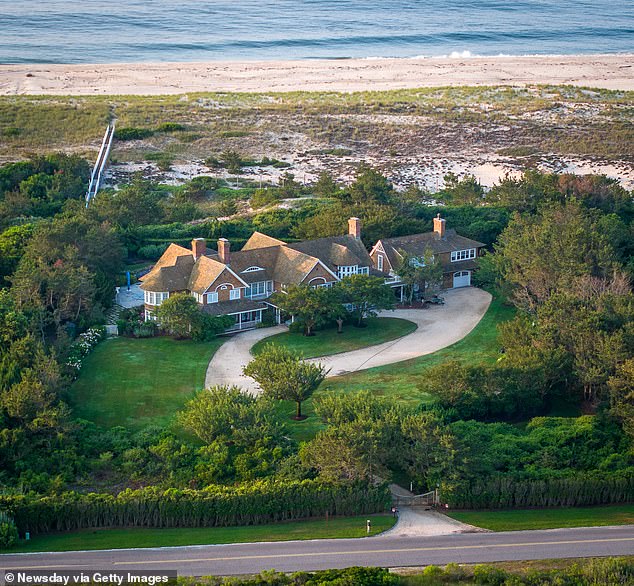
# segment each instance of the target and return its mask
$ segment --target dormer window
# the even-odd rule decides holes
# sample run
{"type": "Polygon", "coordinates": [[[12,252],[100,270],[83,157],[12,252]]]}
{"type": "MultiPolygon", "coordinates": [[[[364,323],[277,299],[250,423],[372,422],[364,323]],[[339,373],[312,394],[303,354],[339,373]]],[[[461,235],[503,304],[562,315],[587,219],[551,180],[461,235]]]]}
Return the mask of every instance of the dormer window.
{"type": "Polygon", "coordinates": [[[252,266],[242,271],[242,273],[249,273],[264,270],[262,267],[254,266],[252,266]]]}

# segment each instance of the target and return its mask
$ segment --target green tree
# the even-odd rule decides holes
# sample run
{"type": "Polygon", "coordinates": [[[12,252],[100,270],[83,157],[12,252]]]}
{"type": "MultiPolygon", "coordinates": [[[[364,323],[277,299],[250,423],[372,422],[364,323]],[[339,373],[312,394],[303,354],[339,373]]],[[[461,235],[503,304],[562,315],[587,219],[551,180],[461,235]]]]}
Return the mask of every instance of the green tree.
{"type": "Polygon", "coordinates": [[[562,205],[557,204],[544,207],[536,216],[523,216],[515,215],[501,235],[495,248],[495,260],[501,279],[512,286],[514,303],[520,308],[534,311],[538,305],[543,303],[555,292],[566,292],[574,289],[579,278],[586,276],[608,277],[615,268],[614,251],[598,229],[592,215],[582,209],[577,202],[572,201],[562,205]]]}
{"type": "Polygon", "coordinates": [[[415,291],[420,291],[422,296],[426,296],[436,291],[442,283],[443,271],[441,263],[434,255],[430,247],[426,247],[422,257],[417,257],[401,250],[401,263],[397,271],[399,276],[406,286],[408,303],[411,305],[415,291]]]}
{"type": "Polygon", "coordinates": [[[468,175],[461,179],[451,172],[444,176],[445,188],[438,194],[438,198],[447,203],[454,205],[467,205],[474,206],[481,205],[484,197],[484,191],[481,185],[473,175],[468,175]]]}
{"type": "Polygon", "coordinates": [[[172,295],[167,299],[163,301],[156,311],[157,319],[163,329],[178,338],[191,338],[194,330],[199,326],[201,318],[201,311],[199,306],[195,299],[190,295],[186,293],[177,293],[172,295]]]}
{"type": "Polygon", "coordinates": [[[300,353],[272,344],[267,344],[261,353],[243,369],[244,374],[253,378],[260,386],[266,396],[276,399],[294,401],[296,405],[296,420],[305,419],[301,412],[301,403],[309,398],[325,378],[327,371],[321,364],[315,364],[303,361],[300,353]]]}
{"type": "Polygon", "coordinates": [[[609,379],[608,384],[610,394],[611,412],[621,421],[624,431],[628,434],[630,438],[634,439],[634,358],[630,358],[617,367],[615,374],[609,379]]]}
{"type": "Polygon", "coordinates": [[[241,168],[243,164],[243,160],[241,156],[238,152],[232,150],[228,150],[222,153],[221,158],[223,165],[227,168],[228,172],[232,174],[236,174],[240,173],[241,168]]]}
{"type": "Polygon", "coordinates": [[[34,227],[31,223],[18,226],[14,226],[9,228],[0,234],[0,286],[3,286],[3,280],[12,275],[16,269],[18,264],[24,253],[27,244],[33,234],[34,227]]]}
{"type": "Polygon", "coordinates": [[[364,319],[369,316],[376,316],[379,310],[393,309],[395,302],[395,296],[390,287],[386,285],[383,278],[365,275],[352,275],[341,280],[336,286],[341,296],[342,302],[350,305],[350,312],[356,319],[357,326],[361,328],[364,324],[364,319]]]}
{"type": "Polygon", "coordinates": [[[385,204],[390,202],[392,198],[394,190],[392,185],[386,177],[379,171],[369,166],[365,165],[360,167],[356,178],[349,188],[349,194],[350,198],[353,203],[362,204],[372,203],[385,204]]]}
{"type": "Polygon", "coordinates": [[[183,411],[178,414],[178,421],[183,427],[194,434],[202,441],[209,445],[218,440],[243,447],[252,447],[257,438],[280,435],[280,426],[271,403],[265,399],[252,396],[235,386],[215,386],[198,392],[194,398],[187,402],[183,411]]]}
{"type": "Polygon", "coordinates": [[[329,288],[321,287],[314,288],[307,285],[291,285],[283,292],[274,294],[270,300],[283,311],[292,316],[303,324],[305,337],[314,335],[314,329],[325,323],[328,319],[332,319],[337,307],[341,307],[340,303],[335,297],[329,288]]]}
{"type": "Polygon", "coordinates": [[[340,189],[339,185],[335,181],[331,174],[326,171],[322,171],[319,176],[317,182],[314,184],[313,189],[314,194],[320,197],[328,198],[336,196],[340,189]]]}

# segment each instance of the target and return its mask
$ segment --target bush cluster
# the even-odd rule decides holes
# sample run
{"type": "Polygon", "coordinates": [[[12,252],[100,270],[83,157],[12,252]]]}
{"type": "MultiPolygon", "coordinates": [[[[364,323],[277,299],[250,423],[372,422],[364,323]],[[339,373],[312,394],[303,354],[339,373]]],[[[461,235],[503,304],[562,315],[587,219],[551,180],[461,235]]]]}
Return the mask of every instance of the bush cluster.
{"type": "Polygon", "coordinates": [[[105,327],[94,327],[87,330],[78,336],[77,340],[71,344],[68,357],[65,364],[75,371],[80,371],[84,359],[106,336],[106,332],[105,327]]]}

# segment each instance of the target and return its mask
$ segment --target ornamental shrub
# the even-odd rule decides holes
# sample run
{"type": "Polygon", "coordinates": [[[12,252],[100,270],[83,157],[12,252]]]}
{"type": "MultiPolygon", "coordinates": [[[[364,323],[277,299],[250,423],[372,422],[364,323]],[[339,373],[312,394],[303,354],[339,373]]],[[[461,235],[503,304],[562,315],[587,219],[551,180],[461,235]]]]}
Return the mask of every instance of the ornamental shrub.
{"type": "Polygon", "coordinates": [[[17,543],[19,536],[17,526],[11,517],[4,512],[0,511],[0,549],[8,549],[17,543]]]}

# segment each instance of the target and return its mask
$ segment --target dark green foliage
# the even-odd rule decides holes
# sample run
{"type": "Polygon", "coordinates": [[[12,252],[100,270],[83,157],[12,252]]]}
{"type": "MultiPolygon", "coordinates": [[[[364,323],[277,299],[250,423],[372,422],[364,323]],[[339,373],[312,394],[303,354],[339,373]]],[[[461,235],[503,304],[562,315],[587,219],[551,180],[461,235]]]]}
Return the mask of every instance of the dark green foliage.
{"type": "Polygon", "coordinates": [[[36,157],[27,162],[11,163],[0,168],[0,224],[7,225],[25,216],[49,217],[59,212],[67,200],[76,200],[82,198],[87,190],[90,173],[90,167],[87,161],[78,156],[59,153],[43,157],[36,157]]]}
{"type": "Polygon", "coordinates": [[[129,127],[125,128],[116,128],[114,136],[115,140],[124,141],[138,140],[142,140],[150,137],[154,134],[153,130],[145,128],[140,128],[129,127]]]}
{"type": "Polygon", "coordinates": [[[544,410],[546,397],[549,389],[540,372],[534,370],[511,368],[502,366],[470,365],[463,365],[457,362],[447,362],[432,368],[426,373],[425,379],[421,384],[421,389],[437,397],[440,405],[446,409],[451,409],[458,419],[499,420],[525,419],[544,410]]]}
{"type": "Polygon", "coordinates": [[[183,131],[187,129],[185,125],[177,123],[171,122],[166,122],[157,126],[156,131],[159,132],[170,132],[183,131]]]}
{"type": "Polygon", "coordinates": [[[16,524],[11,517],[2,511],[0,511],[0,550],[9,549],[17,543],[19,536],[16,524]]]}
{"type": "Polygon", "coordinates": [[[555,506],[572,506],[631,501],[634,496],[634,462],[628,452],[630,445],[629,440],[618,425],[607,417],[595,416],[584,416],[577,418],[536,418],[530,421],[525,429],[502,423],[485,424],[473,421],[459,421],[451,424],[451,430],[455,435],[463,461],[455,485],[448,483],[444,486],[443,497],[453,508],[501,508],[555,506]]]}
{"type": "Polygon", "coordinates": [[[330,484],[318,481],[306,480],[297,482],[258,481],[236,486],[211,485],[202,490],[145,488],[136,490],[128,489],[115,495],[107,494],[67,492],[50,498],[31,495],[0,496],[0,505],[13,516],[20,531],[39,533],[99,527],[204,527],[263,524],[278,521],[329,515],[350,515],[385,511],[390,504],[390,496],[387,485],[374,486],[365,483],[345,484],[330,484]]]}
{"type": "Polygon", "coordinates": [[[143,259],[154,260],[158,260],[165,251],[168,245],[162,244],[156,244],[154,245],[148,245],[140,247],[137,253],[138,257],[143,259]]]}
{"type": "Polygon", "coordinates": [[[539,508],[548,507],[596,505],[610,503],[626,503],[634,500],[634,469],[621,472],[611,472],[577,473],[573,476],[546,478],[542,480],[517,479],[506,475],[497,475],[484,479],[460,484],[452,490],[443,490],[443,498],[453,509],[501,509],[534,507],[539,508]]]}
{"type": "MultiPolygon", "coordinates": [[[[18,226],[14,226],[9,228],[0,234],[0,279],[7,281],[7,277],[12,275],[24,253],[27,244],[33,233],[34,227],[31,223],[18,226]]],[[[4,286],[1,280],[0,280],[0,286],[4,286]]]]}

